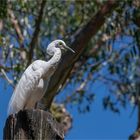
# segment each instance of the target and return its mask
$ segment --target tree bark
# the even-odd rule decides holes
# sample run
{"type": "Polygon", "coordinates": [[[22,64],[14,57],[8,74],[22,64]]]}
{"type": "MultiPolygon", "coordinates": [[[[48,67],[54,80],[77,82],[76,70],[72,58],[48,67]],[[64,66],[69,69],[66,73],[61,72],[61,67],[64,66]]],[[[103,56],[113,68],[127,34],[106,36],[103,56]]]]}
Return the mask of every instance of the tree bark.
{"type": "Polygon", "coordinates": [[[138,120],[137,127],[134,133],[129,136],[129,140],[140,140],[140,103],[138,106],[138,120]]]}
{"type": "Polygon", "coordinates": [[[138,113],[137,111],[137,116],[138,122],[137,123],[137,127],[134,133],[129,136],[129,140],[140,140],[140,82],[137,86],[137,98],[136,96],[137,100],[137,109],[138,113]]]}
{"type": "Polygon", "coordinates": [[[112,13],[112,9],[113,10],[120,4],[118,4],[119,2],[115,0],[108,0],[101,8],[91,19],[84,27],[80,29],[72,36],[70,40],[71,44],[70,47],[74,49],[76,53],[74,54],[70,53],[72,52],[68,52],[62,58],[62,60],[53,76],[51,77],[48,88],[42,101],[46,106],[47,109],[49,109],[53,100],[53,99],[61,88],[65,84],[68,77],[72,69],[74,64],[82,54],[82,53],[86,47],[91,38],[95,35],[104,23],[105,21],[106,16],[107,16],[112,13]]]}
{"type": "Polygon", "coordinates": [[[52,117],[51,113],[43,111],[44,110],[23,110],[25,111],[20,111],[16,114],[13,116],[14,115],[10,115],[7,119],[4,130],[4,139],[10,140],[8,139],[17,140],[25,139],[36,140],[63,140],[64,138],[64,133],[61,125],[52,117]]]}
{"type": "Polygon", "coordinates": [[[43,18],[43,15],[45,8],[47,0],[42,0],[41,3],[39,13],[35,23],[35,29],[33,35],[33,36],[29,45],[30,46],[28,55],[28,59],[27,66],[31,63],[33,57],[34,49],[36,45],[40,30],[40,26],[43,18]]]}

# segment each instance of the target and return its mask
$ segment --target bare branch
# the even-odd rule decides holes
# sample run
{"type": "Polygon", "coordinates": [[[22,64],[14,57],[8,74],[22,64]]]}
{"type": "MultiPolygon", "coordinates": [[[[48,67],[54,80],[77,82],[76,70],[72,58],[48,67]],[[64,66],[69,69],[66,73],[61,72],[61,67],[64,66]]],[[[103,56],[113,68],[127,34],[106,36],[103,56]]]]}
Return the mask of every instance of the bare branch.
{"type": "Polygon", "coordinates": [[[46,3],[46,0],[42,0],[40,7],[39,15],[38,16],[35,23],[35,28],[32,39],[29,46],[30,47],[28,55],[28,61],[27,66],[31,63],[33,55],[34,49],[36,45],[38,36],[40,31],[40,27],[42,20],[45,7],[46,3]]]}
{"type": "Polygon", "coordinates": [[[15,88],[15,87],[12,80],[10,79],[9,78],[4,70],[5,69],[1,69],[1,72],[4,77],[13,88],[15,88]]]}
{"type": "Polygon", "coordinates": [[[6,72],[10,72],[8,71],[12,70],[12,67],[7,67],[0,64],[0,71],[2,69],[6,72]]]}
{"type": "Polygon", "coordinates": [[[10,9],[12,8],[8,8],[8,13],[10,17],[12,23],[14,27],[19,40],[20,44],[22,44],[24,40],[24,35],[23,37],[22,32],[20,28],[19,23],[14,14],[12,10],[10,9]]]}
{"type": "Polygon", "coordinates": [[[2,31],[3,27],[3,22],[1,18],[0,20],[0,31],[2,31]]]}

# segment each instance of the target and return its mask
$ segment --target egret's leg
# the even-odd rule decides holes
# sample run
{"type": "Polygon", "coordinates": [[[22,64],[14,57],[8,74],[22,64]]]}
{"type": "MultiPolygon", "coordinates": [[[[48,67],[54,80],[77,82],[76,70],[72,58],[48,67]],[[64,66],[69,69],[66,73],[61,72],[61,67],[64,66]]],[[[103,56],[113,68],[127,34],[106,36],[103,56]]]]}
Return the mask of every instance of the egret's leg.
{"type": "Polygon", "coordinates": [[[34,108],[37,109],[38,105],[38,101],[37,103],[36,101],[35,106],[34,108]]]}

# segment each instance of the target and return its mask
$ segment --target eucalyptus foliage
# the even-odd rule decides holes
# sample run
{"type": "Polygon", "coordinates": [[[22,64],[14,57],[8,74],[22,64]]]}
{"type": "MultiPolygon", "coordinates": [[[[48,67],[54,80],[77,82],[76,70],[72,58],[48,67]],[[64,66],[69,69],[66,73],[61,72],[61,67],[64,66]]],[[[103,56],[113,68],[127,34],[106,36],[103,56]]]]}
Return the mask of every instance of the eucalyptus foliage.
{"type": "MultiPolygon", "coordinates": [[[[76,64],[76,65],[80,66],[75,68],[69,78],[73,87],[73,92],[68,93],[66,98],[62,102],[67,104],[71,102],[74,103],[79,104],[79,111],[90,111],[90,105],[94,100],[96,91],[91,91],[89,90],[98,80],[107,85],[112,94],[107,95],[104,99],[103,102],[105,108],[109,107],[112,111],[119,112],[118,103],[125,107],[127,100],[137,104],[137,89],[136,87],[139,82],[139,64],[140,26],[140,2],[137,0],[126,0],[118,3],[120,5],[113,11],[111,15],[107,16],[104,25],[92,39],[89,43],[85,51],[76,64]],[[95,49],[97,48],[96,54],[91,52],[95,49]]],[[[14,0],[12,1],[8,1],[0,6],[0,69],[5,71],[8,76],[9,74],[15,85],[28,64],[30,52],[30,47],[34,32],[36,28],[37,20],[39,13],[41,2],[40,0],[32,1],[34,0],[14,0]],[[15,28],[16,24],[12,23],[13,18],[17,22],[20,29],[21,37],[17,32],[15,28]],[[8,11],[9,10],[13,12],[14,17],[12,17],[8,11]]],[[[40,27],[39,35],[35,41],[32,59],[32,61],[38,59],[46,59],[45,52],[47,45],[50,41],[58,38],[63,39],[70,44],[71,40],[70,39],[75,32],[84,26],[101,7],[106,1],[76,0],[52,0],[54,1],[49,0],[45,3],[46,5],[40,27]]],[[[1,75],[3,79],[3,74],[1,71],[1,75]]],[[[65,87],[68,88],[69,84],[65,87]]]]}

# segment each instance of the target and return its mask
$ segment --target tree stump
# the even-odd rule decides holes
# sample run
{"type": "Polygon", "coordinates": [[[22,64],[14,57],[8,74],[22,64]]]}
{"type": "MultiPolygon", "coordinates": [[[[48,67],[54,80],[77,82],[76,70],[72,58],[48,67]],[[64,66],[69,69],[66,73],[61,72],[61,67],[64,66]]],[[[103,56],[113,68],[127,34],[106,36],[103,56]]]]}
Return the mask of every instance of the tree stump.
{"type": "Polygon", "coordinates": [[[55,120],[51,114],[51,113],[41,110],[22,110],[24,111],[19,111],[17,114],[13,115],[11,115],[7,118],[6,123],[4,129],[4,139],[19,140],[23,139],[38,140],[63,140],[64,138],[64,134],[62,126],[55,120]]]}

